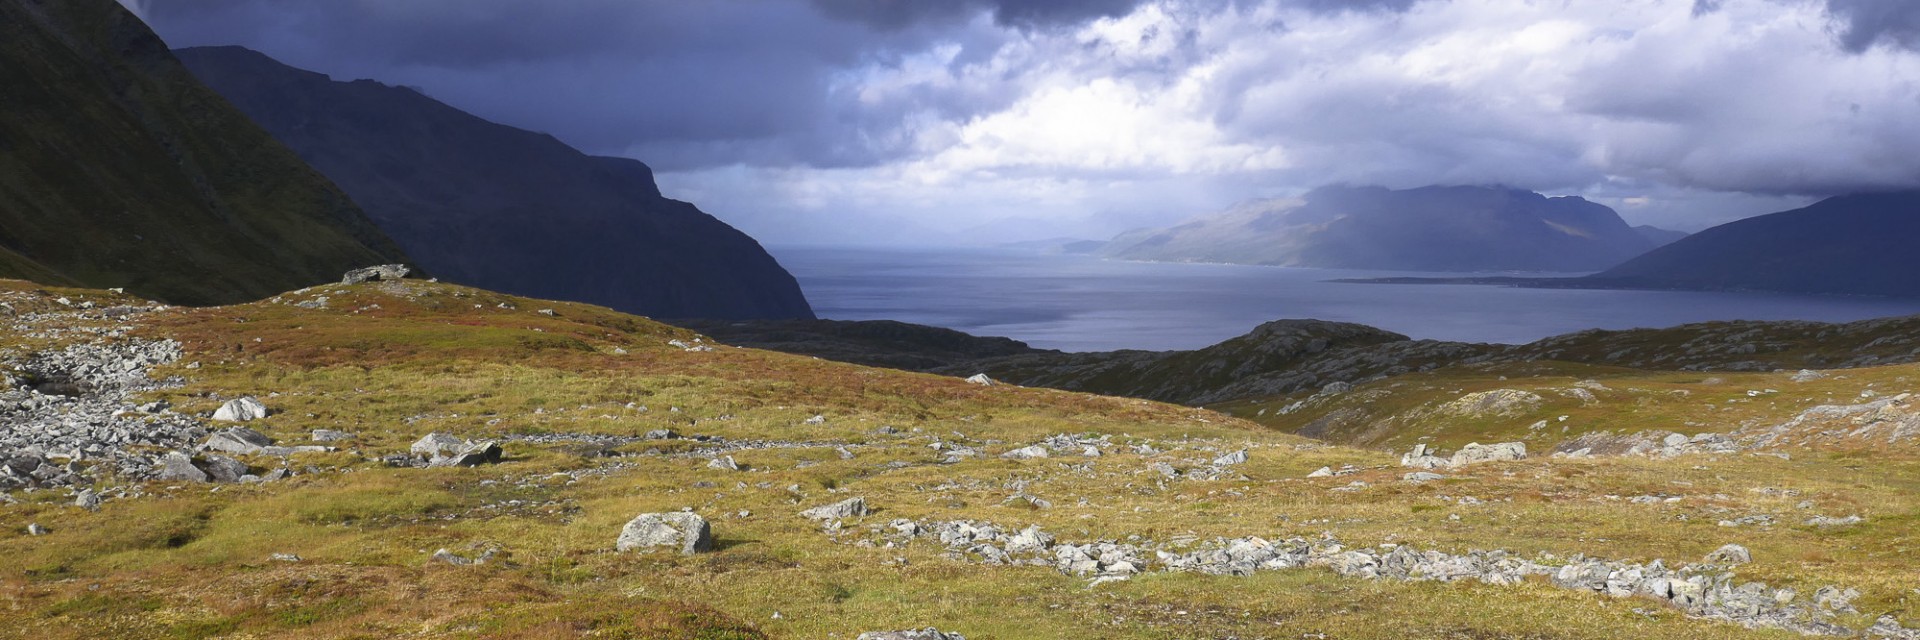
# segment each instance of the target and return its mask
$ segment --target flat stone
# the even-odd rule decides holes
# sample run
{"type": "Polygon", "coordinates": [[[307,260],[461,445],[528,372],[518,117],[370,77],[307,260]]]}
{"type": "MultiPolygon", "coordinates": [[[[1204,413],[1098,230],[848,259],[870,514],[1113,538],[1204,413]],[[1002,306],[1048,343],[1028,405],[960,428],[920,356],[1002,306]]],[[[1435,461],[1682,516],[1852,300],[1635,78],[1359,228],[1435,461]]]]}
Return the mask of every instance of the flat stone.
{"type": "Polygon", "coordinates": [[[855,497],[835,503],[812,508],[801,512],[801,516],[817,520],[840,519],[870,515],[870,511],[863,498],[855,497]]]}

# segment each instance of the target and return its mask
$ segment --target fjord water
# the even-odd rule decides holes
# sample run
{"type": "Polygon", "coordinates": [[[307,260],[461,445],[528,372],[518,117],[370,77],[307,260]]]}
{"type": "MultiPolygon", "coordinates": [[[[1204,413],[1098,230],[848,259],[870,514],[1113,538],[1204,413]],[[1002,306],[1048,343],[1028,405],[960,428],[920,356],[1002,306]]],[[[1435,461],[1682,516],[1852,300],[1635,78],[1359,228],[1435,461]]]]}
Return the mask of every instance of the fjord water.
{"type": "Polygon", "coordinates": [[[1260,323],[1287,317],[1361,323],[1425,339],[1483,342],[1521,343],[1589,328],[1624,329],[1716,320],[1811,320],[1835,322],[1920,313],[1920,300],[1752,293],[1535,289],[1473,285],[1334,284],[1331,279],[1403,276],[1458,276],[1462,274],[1286,268],[1236,265],[1147,263],[997,249],[896,249],[778,246],[769,249],[797,279],[819,317],[843,320],[887,319],[951,328],[977,335],[1012,337],[1038,347],[1071,351],[1195,349],[1243,334],[1260,323]]]}

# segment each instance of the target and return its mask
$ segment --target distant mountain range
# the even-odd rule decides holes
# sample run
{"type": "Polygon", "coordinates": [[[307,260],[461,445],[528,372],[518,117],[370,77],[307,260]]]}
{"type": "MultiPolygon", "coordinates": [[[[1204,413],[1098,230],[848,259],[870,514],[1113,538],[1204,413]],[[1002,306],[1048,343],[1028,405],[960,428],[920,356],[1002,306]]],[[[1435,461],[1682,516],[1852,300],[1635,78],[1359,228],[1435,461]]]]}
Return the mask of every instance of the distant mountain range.
{"type": "Polygon", "coordinates": [[[191,71],[341,187],[423,267],[444,279],[523,295],[583,301],[655,317],[741,319],[814,317],[794,278],[753,239],[687,203],[662,197],[649,167],[637,160],[588,156],[549,136],[483,120],[409,89],[367,80],[344,82],[279,63],[262,54],[239,47],[209,47],[175,52],[191,71]]]}
{"type": "Polygon", "coordinates": [[[1646,233],[1629,226],[1611,208],[1576,197],[1549,198],[1529,191],[1492,187],[1437,186],[1403,190],[1337,186],[1317,189],[1300,198],[1257,201],[1169,229],[1134,231],[1118,236],[1097,253],[1107,257],[1135,260],[1208,262],[1334,268],[1429,271],[1597,271],[1620,263],[1657,246],[1646,233]]]}
{"type": "Polygon", "coordinates": [[[1835,196],[1803,208],[1738,220],[1696,233],[1591,276],[1564,278],[1496,277],[1355,279],[1351,282],[1387,284],[1478,284],[1550,288],[1707,290],[1909,297],[1920,296],[1920,252],[1913,251],[1911,239],[1920,236],[1920,191],[1835,196]]]}
{"type": "Polygon", "coordinates": [[[1804,208],[1744,219],[1707,229],[1588,278],[1589,283],[1616,287],[1728,290],[1760,290],[1784,292],[1900,296],[1920,296],[1920,252],[1914,245],[1920,234],[1920,191],[1889,193],[1849,195],[1829,198],[1804,208]]]}
{"type": "Polygon", "coordinates": [[[142,296],[184,304],[239,303],[338,278],[346,269],[408,260],[405,254],[341,191],[182,67],[158,36],[114,0],[0,1],[0,276],[94,287],[122,287],[142,296]]]}

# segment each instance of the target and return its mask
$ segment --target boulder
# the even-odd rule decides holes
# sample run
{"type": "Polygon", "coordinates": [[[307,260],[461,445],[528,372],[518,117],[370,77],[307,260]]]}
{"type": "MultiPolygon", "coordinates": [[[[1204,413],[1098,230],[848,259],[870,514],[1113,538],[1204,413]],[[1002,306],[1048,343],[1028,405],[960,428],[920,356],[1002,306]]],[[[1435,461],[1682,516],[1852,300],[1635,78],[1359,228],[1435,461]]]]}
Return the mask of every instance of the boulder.
{"type": "Polygon", "coordinates": [[[157,466],[155,479],[162,481],[208,482],[211,478],[207,473],[194,465],[191,457],[183,452],[174,451],[166,454],[159,459],[157,466]]]}
{"type": "Polygon", "coordinates": [[[347,272],[343,275],[342,284],[350,285],[378,281],[398,280],[403,278],[411,272],[410,268],[403,264],[386,264],[354,269],[347,272]]]}
{"type": "Polygon", "coordinates": [[[1478,443],[1471,443],[1455,453],[1451,460],[1452,466],[1458,466],[1483,462],[1498,461],[1511,461],[1524,459],[1527,455],[1525,444],[1518,442],[1508,442],[1489,445],[1482,445],[1478,443]]]}
{"type": "Polygon", "coordinates": [[[1448,467],[1453,464],[1451,460],[1440,456],[1438,450],[1423,444],[1416,444],[1407,454],[1403,454],[1401,461],[1402,466],[1412,467],[1422,469],[1431,469],[1448,467]]]}
{"type": "Polygon", "coordinates": [[[465,440],[444,432],[435,432],[423,437],[411,445],[410,451],[414,456],[429,458],[434,458],[447,455],[463,447],[467,444],[465,440]]]}
{"type": "Polygon", "coordinates": [[[616,542],[616,550],[623,552],[673,546],[686,555],[713,550],[715,545],[709,524],[702,516],[687,512],[672,512],[668,513],[647,513],[639,515],[626,524],[616,542]]]}
{"type": "Polygon", "coordinates": [[[800,515],[807,518],[818,520],[840,519],[870,515],[870,511],[863,498],[856,497],[832,504],[816,507],[803,511],[800,515]]]}
{"type": "Polygon", "coordinates": [[[1712,564],[1734,565],[1752,562],[1751,552],[1745,547],[1737,544],[1726,544],[1705,556],[1705,561],[1712,564]]]}
{"type": "Polygon", "coordinates": [[[979,373],[965,379],[966,382],[977,385],[984,386],[994,386],[997,382],[983,373],[979,373]]]}
{"type": "Polygon", "coordinates": [[[234,459],[223,456],[210,454],[204,457],[198,466],[213,480],[219,482],[238,482],[248,474],[248,466],[234,459]]]}
{"type": "Polygon", "coordinates": [[[429,461],[429,467],[471,467],[499,462],[504,452],[500,445],[492,441],[481,441],[479,442],[468,442],[446,455],[434,458],[429,461]]]}
{"type": "Polygon", "coordinates": [[[1046,458],[1050,455],[1048,451],[1045,447],[1038,445],[1031,445],[1003,453],[1000,457],[1010,459],[1027,459],[1046,458]]]}
{"type": "Polygon", "coordinates": [[[1444,479],[1445,476],[1439,474],[1422,471],[1404,474],[1402,480],[1413,483],[1421,483],[1444,479]]]}
{"type": "Polygon", "coordinates": [[[707,463],[707,468],[720,470],[737,471],[741,470],[740,465],[734,460],[732,456],[718,456],[707,463]]]}
{"type": "Polygon", "coordinates": [[[1335,475],[1330,466],[1324,466],[1307,475],[1308,478],[1330,477],[1335,475]]]}
{"type": "Polygon", "coordinates": [[[217,409],[213,415],[213,419],[218,421],[241,422],[249,421],[266,417],[269,413],[267,407],[258,400],[249,396],[227,402],[217,409]]]}
{"type": "Polygon", "coordinates": [[[257,453],[263,448],[272,444],[272,439],[257,431],[244,427],[236,426],[216,432],[202,445],[202,449],[245,455],[257,453]]]}

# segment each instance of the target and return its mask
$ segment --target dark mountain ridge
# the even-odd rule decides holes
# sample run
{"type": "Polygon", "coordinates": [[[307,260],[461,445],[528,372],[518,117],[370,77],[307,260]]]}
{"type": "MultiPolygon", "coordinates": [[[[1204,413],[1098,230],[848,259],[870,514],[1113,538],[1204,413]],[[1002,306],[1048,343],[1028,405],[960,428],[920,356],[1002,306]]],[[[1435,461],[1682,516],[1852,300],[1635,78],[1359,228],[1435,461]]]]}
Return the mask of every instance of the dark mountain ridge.
{"type": "Polygon", "coordinates": [[[1611,286],[1638,288],[1744,290],[1853,295],[1920,296],[1920,253],[1912,244],[1920,235],[1920,191],[1846,195],[1829,198],[1803,208],[1744,219],[1707,229],[1590,277],[1611,286]]]}
{"type": "Polygon", "coordinates": [[[1296,200],[1268,200],[1251,203],[1169,229],[1130,232],[1115,238],[1100,253],[1113,258],[1159,261],[1190,261],[1330,268],[1433,271],[1593,271],[1610,267],[1654,247],[1655,243],[1625,223],[1611,208],[1576,197],[1548,197],[1528,191],[1496,187],[1438,186],[1399,190],[1371,187],[1332,186],[1319,188],[1296,200]]]}
{"type": "Polygon", "coordinates": [[[140,295],[182,304],[221,304],[247,301],[338,278],[346,269],[408,260],[405,254],[344,193],[186,71],[161,40],[137,18],[113,0],[0,0],[0,141],[0,277],[22,277],[45,283],[125,288],[140,295]]]}
{"type": "Polygon", "coordinates": [[[795,280],[753,239],[688,203],[662,197],[649,167],[633,159],[588,156],[547,135],[486,121],[409,89],[367,80],[340,82],[322,74],[296,69],[242,47],[203,47],[175,52],[189,69],[348,192],[417,262],[444,279],[517,294],[583,301],[656,317],[745,319],[814,317],[795,280]]]}

